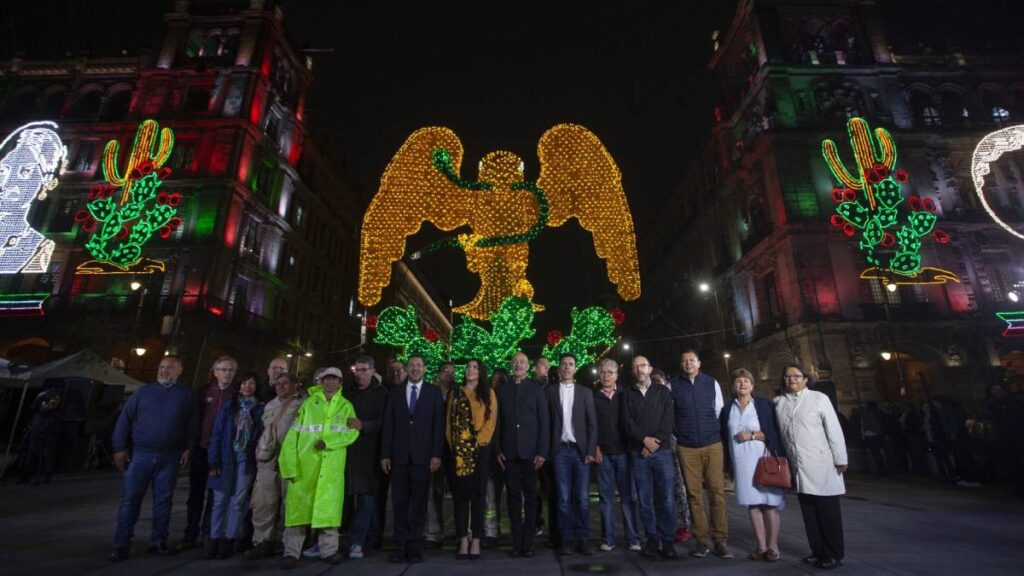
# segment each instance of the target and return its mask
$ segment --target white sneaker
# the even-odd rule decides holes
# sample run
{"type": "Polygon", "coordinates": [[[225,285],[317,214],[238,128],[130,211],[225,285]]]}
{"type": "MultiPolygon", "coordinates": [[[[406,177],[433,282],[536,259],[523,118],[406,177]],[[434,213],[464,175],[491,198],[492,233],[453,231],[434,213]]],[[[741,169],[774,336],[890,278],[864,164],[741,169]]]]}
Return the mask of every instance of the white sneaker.
{"type": "Polygon", "coordinates": [[[351,559],[361,559],[364,557],[363,548],[358,545],[354,545],[350,548],[348,557],[351,559]]]}
{"type": "Polygon", "coordinates": [[[639,543],[633,543],[629,545],[628,550],[632,552],[639,552],[643,549],[639,543]]]}
{"type": "Polygon", "coordinates": [[[600,550],[607,552],[614,550],[615,546],[616,545],[612,544],[602,543],[600,546],[600,550]]]}
{"type": "Polygon", "coordinates": [[[302,552],[302,556],[306,558],[320,558],[320,550],[318,544],[314,544],[314,545],[306,549],[302,552]]]}

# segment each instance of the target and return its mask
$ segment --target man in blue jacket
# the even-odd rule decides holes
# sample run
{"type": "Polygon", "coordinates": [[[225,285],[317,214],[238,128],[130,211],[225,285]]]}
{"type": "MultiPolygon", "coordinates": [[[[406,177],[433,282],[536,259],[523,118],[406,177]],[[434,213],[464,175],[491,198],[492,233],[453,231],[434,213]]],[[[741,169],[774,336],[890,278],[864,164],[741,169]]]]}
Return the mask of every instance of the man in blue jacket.
{"type": "Polygon", "coordinates": [[[733,558],[726,545],[728,535],[724,489],[724,458],[721,440],[719,418],[724,402],[719,383],[712,377],[700,371],[701,362],[695,349],[687,349],[682,352],[680,360],[682,374],[671,381],[675,410],[674,432],[677,438],[677,456],[682,468],[692,520],[692,528],[696,546],[690,556],[704,558],[709,552],[709,541],[713,542],[715,555],[724,559],[733,558]],[[705,485],[707,489],[711,511],[711,534],[704,508],[705,485]]]}
{"type": "Polygon", "coordinates": [[[141,504],[148,486],[153,484],[153,524],[148,552],[152,554],[166,555],[172,553],[166,544],[169,526],[173,492],[180,468],[188,464],[192,445],[198,434],[198,414],[191,389],[176,382],[183,369],[180,359],[169,356],[161,360],[158,369],[157,381],[143,386],[130,397],[119,417],[113,437],[114,459],[117,469],[124,472],[122,501],[119,508],[115,538],[115,549],[109,557],[112,562],[128,558],[135,524],[139,516],[141,504]]]}

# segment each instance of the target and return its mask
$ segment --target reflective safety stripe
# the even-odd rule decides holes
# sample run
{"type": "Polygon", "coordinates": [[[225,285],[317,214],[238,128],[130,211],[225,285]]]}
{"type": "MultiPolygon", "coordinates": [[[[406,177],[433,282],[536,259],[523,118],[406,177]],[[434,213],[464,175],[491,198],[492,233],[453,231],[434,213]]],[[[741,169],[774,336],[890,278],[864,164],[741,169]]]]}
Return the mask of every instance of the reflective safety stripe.
{"type": "MultiPolygon", "coordinates": [[[[305,426],[294,424],[291,429],[301,433],[306,432],[321,432],[325,429],[323,425],[307,425],[305,426]]],[[[328,428],[329,432],[345,432],[351,429],[349,427],[342,425],[333,425],[328,428]]]]}
{"type": "Polygon", "coordinates": [[[329,430],[332,432],[345,432],[349,430],[350,430],[350,428],[346,426],[342,425],[332,425],[329,430]]]}

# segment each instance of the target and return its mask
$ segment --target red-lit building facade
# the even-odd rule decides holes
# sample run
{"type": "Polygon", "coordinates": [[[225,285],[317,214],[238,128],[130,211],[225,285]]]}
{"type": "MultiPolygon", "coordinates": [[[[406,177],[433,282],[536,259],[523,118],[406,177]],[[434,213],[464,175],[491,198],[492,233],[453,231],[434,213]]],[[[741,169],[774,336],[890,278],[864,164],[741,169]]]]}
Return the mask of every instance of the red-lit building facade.
{"type": "MultiPolygon", "coordinates": [[[[721,85],[714,128],[654,227],[641,238],[646,296],[631,318],[645,339],[684,337],[652,344],[654,355],[673,365],[682,346],[694,344],[705,351],[705,367],[724,382],[729,368],[746,367],[754,373],[764,394],[777,387],[783,365],[796,359],[835,387],[836,401],[845,412],[866,401],[922,400],[926,395],[948,395],[977,407],[1001,366],[1019,371],[1024,340],[1002,337],[1006,325],[994,312],[1024,308],[1009,299],[1011,291],[1024,294],[1024,243],[995,224],[978,200],[971,179],[971,155],[978,141],[993,130],[1024,122],[1024,70],[1019,49],[986,39],[987,30],[973,30],[976,42],[953,43],[931,32],[910,39],[898,32],[915,26],[873,0],[812,1],[741,0],[729,31],[713,37],[716,49],[710,64],[721,85]],[[852,161],[845,124],[856,115],[891,131],[899,151],[897,166],[911,175],[902,192],[931,202],[949,243],[926,242],[920,253],[928,264],[954,273],[961,281],[927,285],[902,285],[890,293],[886,282],[859,278],[867,265],[856,241],[828,222],[837,207],[831,193],[836,184],[822,156],[822,140],[835,139],[843,158],[852,161]]],[[[1010,153],[994,164],[984,190],[998,215],[1021,231],[1024,220],[1024,153],[1010,153]]]]}
{"type": "MultiPolygon", "coordinates": [[[[0,62],[0,133],[7,134],[30,119],[55,120],[68,151],[68,164],[57,188],[28,215],[31,225],[57,244],[46,274],[0,274],[0,293],[8,299],[42,297],[42,316],[8,315],[0,321],[0,355],[36,364],[89,345],[139,379],[150,379],[162,354],[175,352],[185,359],[187,381],[203,381],[212,359],[224,353],[237,357],[243,367],[261,368],[273,355],[290,354],[295,369],[308,375],[311,366],[343,361],[357,353],[361,340],[361,310],[352,307],[358,268],[359,224],[368,199],[307,132],[304,104],[312,82],[312,61],[289,44],[282,27],[282,14],[273,1],[180,2],[164,17],[166,28],[160,48],[153,55],[51,60],[14,59],[0,62]],[[105,183],[101,164],[105,142],[117,138],[123,150],[130,149],[138,125],[149,118],[174,131],[174,146],[166,165],[171,171],[162,189],[179,193],[181,225],[164,239],[156,235],[145,247],[146,257],[163,263],[166,270],[148,274],[82,274],[78,267],[90,258],[82,248],[89,234],[83,229],[83,209],[92,188],[105,183]],[[144,347],[142,357],[131,352],[144,347]]],[[[412,275],[404,275],[392,292],[397,302],[415,301],[427,323],[447,332],[447,317],[412,275]]]]}

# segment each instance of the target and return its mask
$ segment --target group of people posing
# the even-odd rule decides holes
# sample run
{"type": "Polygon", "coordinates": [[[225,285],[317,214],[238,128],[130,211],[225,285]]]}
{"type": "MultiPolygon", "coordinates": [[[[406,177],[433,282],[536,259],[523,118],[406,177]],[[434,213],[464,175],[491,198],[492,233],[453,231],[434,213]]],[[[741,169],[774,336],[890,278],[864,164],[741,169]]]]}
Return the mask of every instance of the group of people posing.
{"type": "Polygon", "coordinates": [[[690,556],[730,558],[725,498],[725,473],[733,476],[738,504],[747,507],[757,545],[748,558],[773,563],[781,558],[778,539],[785,489],[754,484],[755,470],[764,455],[788,456],[811,551],[804,561],[827,569],[841,565],[844,555],[840,502],[847,461],[845,441],[829,397],[808,389],[808,374],[795,364],[784,368],[781,394],[773,401],[755,396],[752,373],[740,368],[731,374],[735,400],[726,405],[719,382],[702,371],[697,351],[688,348],[680,356],[681,375],[669,381],[643,355],[632,358],[632,384],[619,384],[619,364],[608,358],[599,363],[599,387],[575,383],[576,358],[566,353],[548,378],[548,361],[542,357],[533,366],[522,352],[491,374],[479,359],[466,362],[463,382],[454,382],[454,366],[442,365],[436,383],[425,382],[424,359],[414,355],[403,364],[392,361],[384,378],[377,375],[373,358],[363,356],[354,361],[352,383],[344,387],[341,369],[321,368],[305,392],[283,358],[272,361],[267,374],[277,394],[265,404],[258,399],[256,373],[237,374],[237,363],[228,356],[214,362],[212,383],[196,391],[176,382],[183,368],[176,357],[161,360],[157,381],[140,389],[127,402],[114,432],[115,464],[125,475],[112,561],[127,559],[144,492],[153,484],[153,523],[149,553],[174,554],[167,544],[172,493],[180,466],[190,466],[188,517],[182,548],[196,547],[204,535],[207,557],[224,558],[243,548],[252,559],[281,554],[282,568],[295,568],[301,557],[317,556],[328,563],[363,558],[368,547],[380,548],[389,490],[393,513],[394,562],[422,562],[424,548],[439,546],[444,536],[445,490],[452,492],[458,560],[474,560],[497,542],[501,499],[506,499],[513,556],[532,557],[546,500],[549,544],[563,554],[591,555],[589,491],[591,469],[596,466],[601,518],[600,550],[611,551],[618,545],[616,507],[621,515],[624,546],[647,557],[677,558],[676,542],[694,539],[690,556]],[[304,551],[307,537],[316,543],[304,551]]]}

